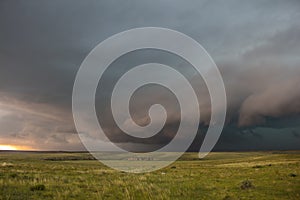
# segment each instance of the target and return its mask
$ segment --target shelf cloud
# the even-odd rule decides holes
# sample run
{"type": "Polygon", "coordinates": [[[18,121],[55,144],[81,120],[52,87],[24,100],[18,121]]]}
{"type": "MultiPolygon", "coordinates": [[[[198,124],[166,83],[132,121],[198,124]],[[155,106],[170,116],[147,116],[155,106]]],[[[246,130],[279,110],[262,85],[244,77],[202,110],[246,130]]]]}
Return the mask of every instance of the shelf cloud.
{"type": "MultiPolygon", "coordinates": [[[[236,0],[222,1],[140,1],[60,1],[43,1],[29,0],[20,2],[14,1],[0,1],[0,144],[23,146],[41,150],[84,150],[74,126],[72,115],[72,89],[76,74],[85,56],[100,42],[112,35],[136,27],[154,26],[168,28],[180,31],[192,37],[204,47],[215,61],[223,77],[227,94],[228,106],[225,128],[215,150],[299,149],[300,145],[299,133],[300,129],[300,21],[300,2],[296,0],[279,1],[275,0],[241,2],[236,0]]],[[[123,136],[112,120],[107,109],[108,104],[103,99],[109,96],[114,82],[130,67],[149,62],[158,62],[171,65],[185,75],[198,93],[201,116],[199,123],[199,134],[189,150],[198,150],[201,144],[201,140],[210,121],[210,99],[205,83],[187,62],[165,52],[147,50],[140,52],[134,52],[116,61],[106,73],[107,79],[102,81],[106,89],[97,93],[96,104],[100,122],[105,123],[105,131],[111,140],[130,149],[131,144],[138,144],[142,141],[123,136]]],[[[170,141],[176,132],[180,119],[179,107],[174,96],[164,89],[154,86],[149,86],[136,93],[135,97],[132,101],[132,115],[137,124],[148,124],[148,107],[157,101],[168,108],[168,121],[160,136],[155,137],[146,143],[146,149],[157,148],[170,141]],[[150,98],[144,96],[150,92],[150,98]]],[[[169,82],[177,84],[170,76],[169,82]]],[[[190,103],[187,97],[186,104],[190,103]]]]}

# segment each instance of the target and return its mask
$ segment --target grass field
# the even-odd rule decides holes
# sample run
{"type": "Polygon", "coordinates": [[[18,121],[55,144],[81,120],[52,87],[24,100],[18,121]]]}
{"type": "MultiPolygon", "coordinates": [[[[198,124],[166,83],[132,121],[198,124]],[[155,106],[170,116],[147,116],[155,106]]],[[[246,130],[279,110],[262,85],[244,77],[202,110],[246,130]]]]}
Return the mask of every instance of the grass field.
{"type": "Polygon", "coordinates": [[[115,171],[92,159],[90,155],[86,153],[15,153],[1,152],[0,157],[0,199],[18,199],[22,200],[31,199],[127,199],[220,199],[228,200],[233,199],[276,199],[280,200],[289,199],[300,199],[300,152],[256,152],[234,153],[212,153],[203,160],[199,160],[196,153],[186,153],[180,160],[161,170],[149,173],[139,174],[133,174],[115,171]]]}

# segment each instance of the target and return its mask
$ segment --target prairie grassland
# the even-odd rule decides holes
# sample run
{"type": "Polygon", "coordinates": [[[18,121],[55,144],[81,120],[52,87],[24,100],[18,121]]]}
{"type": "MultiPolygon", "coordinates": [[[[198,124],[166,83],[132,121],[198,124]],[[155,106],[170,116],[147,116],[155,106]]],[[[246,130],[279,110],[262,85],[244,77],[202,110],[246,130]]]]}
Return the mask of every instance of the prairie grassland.
{"type": "Polygon", "coordinates": [[[151,173],[133,174],[115,171],[95,160],[87,153],[28,153],[4,152],[0,153],[0,199],[18,199],[22,200],[31,199],[112,199],[222,199],[226,200],[235,199],[296,199],[300,199],[300,152],[253,152],[231,153],[212,153],[204,159],[199,160],[196,153],[186,153],[182,158],[166,168],[151,173]]]}

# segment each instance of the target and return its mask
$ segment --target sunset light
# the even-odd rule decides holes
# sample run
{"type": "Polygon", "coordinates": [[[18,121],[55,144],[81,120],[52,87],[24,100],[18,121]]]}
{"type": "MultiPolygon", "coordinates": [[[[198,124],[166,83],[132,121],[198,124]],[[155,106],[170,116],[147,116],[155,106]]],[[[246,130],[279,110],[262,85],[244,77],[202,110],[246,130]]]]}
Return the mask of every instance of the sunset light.
{"type": "Polygon", "coordinates": [[[18,150],[16,147],[9,145],[0,145],[0,150],[18,150]]]}
{"type": "Polygon", "coordinates": [[[0,143],[0,151],[3,150],[8,150],[17,151],[15,150],[20,151],[32,151],[36,150],[36,149],[29,146],[25,146],[21,145],[22,146],[16,145],[11,145],[5,144],[1,145],[0,143]]]}

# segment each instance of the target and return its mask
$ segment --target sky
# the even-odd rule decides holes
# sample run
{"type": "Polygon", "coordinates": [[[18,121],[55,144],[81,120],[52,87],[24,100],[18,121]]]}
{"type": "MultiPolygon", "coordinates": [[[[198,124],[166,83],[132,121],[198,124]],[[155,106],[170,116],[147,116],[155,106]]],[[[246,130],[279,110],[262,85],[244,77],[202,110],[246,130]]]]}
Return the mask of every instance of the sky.
{"type": "MultiPolygon", "coordinates": [[[[85,1],[79,0],[33,0],[21,1],[1,0],[0,8],[0,145],[11,145],[24,149],[47,150],[84,150],[74,126],[72,115],[72,89],[76,74],[83,60],[96,45],[112,35],[132,28],[143,27],[164,27],[179,31],[193,38],[205,48],[217,65],[222,75],[226,87],[228,107],[225,126],[221,136],[214,150],[230,151],[237,150],[287,150],[300,148],[300,2],[296,0],[261,0],[245,1],[231,0],[225,1],[193,0],[189,1],[173,0],[140,0],[122,1],[113,0],[101,1],[89,0],[85,1]]],[[[141,50],[124,55],[115,61],[106,72],[106,78],[99,82],[104,88],[96,93],[96,108],[100,123],[104,126],[106,134],[113,142],[121,144],[138,144],[146,142],[133,138],[129,138],[116,127],[108,109],[108,99],[115,83],[125,71],[136,65],[154,61],[172,66],[186,76],[198,94],[201,116],[199,123],[199,133],[189,150],[198,150],[210,118],[210,102],[206,87],[201,78],[187,62],[169,53],[155,50],[141,50]]],[[[168,113],[168,119],[162,133],[147,141],[147,148],[154,149],[168,143],[174,136],[179,125],[178,103],[172,94],[163,88],[153,85],[137,91],[132,102],[132,115],[138,124],[147,123],[147,108],[158,101],[165,106],[168,113]]],[[[177,82],[171,77],[167,77],[170,82],[177,82]]]]}

